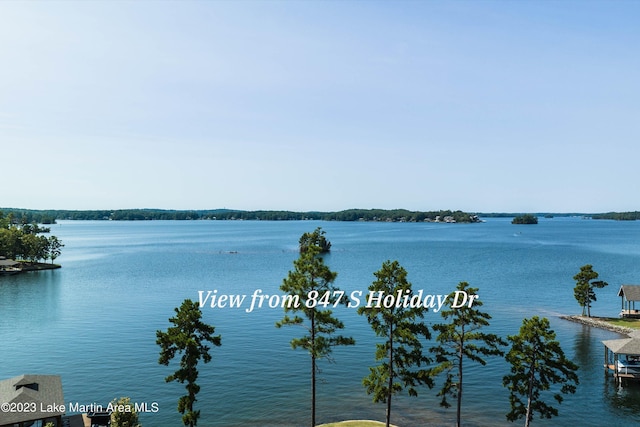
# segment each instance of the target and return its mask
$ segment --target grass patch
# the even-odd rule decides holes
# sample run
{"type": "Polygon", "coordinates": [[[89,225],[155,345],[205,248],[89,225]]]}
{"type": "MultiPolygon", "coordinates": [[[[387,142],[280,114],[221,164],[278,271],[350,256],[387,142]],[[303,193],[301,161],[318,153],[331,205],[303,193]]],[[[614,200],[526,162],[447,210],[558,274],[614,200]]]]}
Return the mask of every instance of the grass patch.
{"type": "Polygon", "coordinates": [[[376,427],[385,426],[385,423],[376,421],[360,420],[353,420],[349,421],[346,421],[333,423],[323,424],[317,427],[376,427]]]}
{"type": "Polygon", "coordinates": [[[636,329],[640,329],[640,319],[620,318],[610,318],[604,317],[598,319],[608,323],[616,326],[627,327],[636,329]]]}

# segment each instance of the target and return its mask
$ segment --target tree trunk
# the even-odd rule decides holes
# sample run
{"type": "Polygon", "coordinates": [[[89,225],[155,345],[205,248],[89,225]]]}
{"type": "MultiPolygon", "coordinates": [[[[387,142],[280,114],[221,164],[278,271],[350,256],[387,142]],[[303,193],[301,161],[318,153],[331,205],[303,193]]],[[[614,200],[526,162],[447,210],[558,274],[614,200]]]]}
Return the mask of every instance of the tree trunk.
{"type": "Polygon", "coordinates": [[[390,427],[391,402],[392,398],[393,384],[393,364],[394,360],[393,343],[393,322],[390,326],[389,337],[389,341],[390,345],[389,352],[389,372],[388,393],[387,397],[386,420],[386,427],[390,427]]]}
{"type": "Polygon", "coordinates": [[[532,402],[533,386],[535,379],[535,367],[536,359],[534,356],[531,366],[529,376],[529,380],[527,398],[527,406],[525,420],[525,427],[529,427],[531,418],[532,418],[531,409],[532,402]]]}
{"type": "MultiPolygon", "coordinates": [[[[584,303],[582,315],[584,316],[588,307],[589,307],[589,294],[588,289],[587,287],[585,298],[585,303],[584,303]]],[[[589,315],[588,317],[590,317],[589,315]]]]}
{"type": "Polygon", "coordinates": [[[311,409],[312,414],[311,417],[311,427],[315,427],[316,423],[316,367],[315,344],[315,310],[312,310],[311,315],[311,359],[312,363],[311,370],[312,368],[311,383],[312,388],[311,409]]]}
{"type": "Polygon", "coordinates": [[[461,339],[459,347],[459,356],[458,372],[459,380],[457,398],[457,418],[456,427],[460,427],[461,423],[461,407],[463,387],[463,364],[464,334],[464,326],[463,324],[461,334],[461,339]]]}

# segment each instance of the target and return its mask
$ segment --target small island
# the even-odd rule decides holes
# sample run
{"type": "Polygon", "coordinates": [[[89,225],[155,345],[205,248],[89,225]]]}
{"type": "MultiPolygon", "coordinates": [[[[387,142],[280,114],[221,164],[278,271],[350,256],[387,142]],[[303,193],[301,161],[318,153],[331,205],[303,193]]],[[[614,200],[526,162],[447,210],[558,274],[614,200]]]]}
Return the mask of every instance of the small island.
{"type": "Polygon", "coordinates": [[[512,221],[511,223],[514,224],[538,224],[538,219],[536,216],[529,214],[523,214],[525,215],[520,215],[515,217],[512,221]]]}

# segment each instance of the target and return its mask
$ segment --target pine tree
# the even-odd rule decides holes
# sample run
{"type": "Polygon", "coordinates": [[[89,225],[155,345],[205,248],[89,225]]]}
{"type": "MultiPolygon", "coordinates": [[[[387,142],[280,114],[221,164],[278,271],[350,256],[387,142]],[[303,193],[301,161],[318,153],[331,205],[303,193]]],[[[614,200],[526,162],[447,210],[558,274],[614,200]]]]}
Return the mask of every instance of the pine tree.
{"type": "Polygon", "coordinates": [[[599,277],[599,274],[593,270],[592,265],[588,264],[580,267],[580,272],[572,278],[576,281],[576,285],[574,288],[574,296],[582,308],[582,316],[585,316],[585,310],[588,317],[591,317],[590,313],[591,303],[596,301],[595,288],[602,288],[609,285],[607,282],[594,280],[599,277]]]}
{"type": "MultiPolygon", "coordinates": [[[[410,396],[418,396],[417,386],[421,385],[434,386],[426,366],[432,361],[423,352],[421,339],[430,340],[430,332],[422,320],[426,308],[399,307],[395,304],[388,308],[383,305],[369,301],[367,305],[358,308],[358,313],[365,316],[376,335],[384,339],[383,343],[376,344],[375,360],[382,362],[374,367],[370,367],[370,374],[362,380],[368,394],[373,394],[373,401],[386,403],[386,427],[390,426],[392,396],[405,388],[410,396]]],[[[380,270],[374,273],[376,279],[368,289],[376,295],[412,295],[412,285],[407,280],[407,271],[396,261],[385,261],[380,270]]]]}
{"type": "Polygon", "coordinates": [[[560,404],[563,400],[562,394],[575,393],[579,381],[576,371],[579,367],[566,357],[556,338],[555,332],[551,330],[548,319],[535,316],[530,319],[524,319],[518,335],[508,336],[508,340],[513,344],[505,359],[511,364],[511,374],[503,377],[503,385],[509,389],[511,410],[507,415],[509,422],[525,417],[525,427],[529,427],[535,412],[539,413],[541,418],[550,418],[558,415],[558,410],[542,400],[541,392],[549,391],[552,385],[560,384],[559,392],[552,392],[554,399],[560,404]]]}
{"type": "Polygon", "coordinates": [[[200,416],[200,411],[194,411],[194,404],[197,400],[196,396],[200,389],[196,382],[198,375],[197,364],[202,359],[204,363],[209,363],[212,358],[209,352],[210,348],[207,343],[217,346],[221,345],[221,335],[213,336],[216,328],[201,321],[202,313],[197,302],[186,299],[179,309],[175,307],[176,316],[168,319],[174,326],[168,328],[167,332],[156,331],[157,338],[156,342],[161,348],[159,363],[168,367],[170,361],[178,354],[182,354],[179,370],[165,378],[166,382],[176,381],[182,383],[187,383],[186,388],[188,394],[179,398],[178,403],[178,411],[183,414],[182,419],[184,426],[195,427],[200,416]]]}
{"type": "MultiPolygon", "coordinates": [[[[435,354],[438,365],[431,371],[435,376],[446,372],[446,378],[442,388],[438,394],[442,399],[440,405],[448,408],[452,405],[447,401],[447,396],[455,397],[457,406],[456,421],[456,426],[460,427],[463,389],[464,360],[467,359],[485,366],[487,362],[482,358],[486,356],[497,355],[503,356],[504,352],[499,347],[507,344],[503,339],[494,334],[483,333],[479,330],[483,327],[489,326],[490,315],[480,311],[477,307],[482,306],[480,299],[474,298],[473,305],[467,304],[458,308],[451,308],[455,301],[456,292],[452,292],[447,298],[445,303],[448,308],[441,311],[441,315],[447,322],[433,325],[433,330],[439,333],[436,339],[439,345],[430,349],[435,354]]],[[[467,282],[460,282],[456,289],[472,297],[477,296],[478,288],[471,288],[467,282]]]]}
{"type": "MultiPolygon", "coordinates": [[[[326,307],[334,307],[339,304],[340,291],[333,283],[337,276],[324,262],[321,253],[322,249],[317,240],[307,239],[305,249],[301,250],[299,258],[294,261],[294,270],[290,271],[280,287],[282,291],[291,296],[291,301],[295,301],[299,304],[284,305],[285,314],[290,312],[297,313],[292,317],[286,314],[282,320],[276,323],[276,327],[292,325],[299,325],[306,328],[307,334],[290,342],[293,349],[301,348],[307,351],[311,358],[311,427],[316,426],[316,385],[317,363],[319,359],[330,357],[333,347],[340,345],[352,345],[356,343],[353,338],[334,334],[345,327],[342,321],[333,316],[333,312],[326,307]]],[[[316,229],[317,234],[321,233],[320,229],[316,229]]],[[[309,234],[305,233],[301,239],[301,245],[304,236],[309,234]]]]}

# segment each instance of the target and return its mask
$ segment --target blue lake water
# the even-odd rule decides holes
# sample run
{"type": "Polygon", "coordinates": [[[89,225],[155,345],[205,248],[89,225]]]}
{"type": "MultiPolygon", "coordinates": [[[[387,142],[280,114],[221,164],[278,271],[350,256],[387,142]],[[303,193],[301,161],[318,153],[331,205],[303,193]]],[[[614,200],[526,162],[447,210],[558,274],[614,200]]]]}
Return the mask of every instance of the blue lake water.
{"type": "MultiPolygon", "coordinates": [[[[155,331],[169,327],[168,319],[185,298],[198,299],[198,290],[217,290],[219,294],[252,294],[257,288],[270,295],[281,294],[278,288],[297,257],[297,241],[302,233],[322,226],[333,246],[325,261],[338,273],[336,284],[345,291],[366,290],[384,260],[397,259],[407,270],[414,289],[429,294],[449,294],[461,280],[479,288],[484,310],[494,316],[488,331],[503,335],[516,334],[524,317],[548,316],[565,352],[581,367],[579,391],[559,405],[560,416],[550,420],[534,420],[534,425],[559,426],[631,426],[640,424],[640,385],[619,388],[603,371],[604,351],[601,340],[617,338],[616,334],[563,321],[556,316],[581,312],[573,296],[574,276],[584,264],[590,263],[610,287],[599,290],[591,314],[598,316],[616,316],[621,302],[616,295],[620,284],[640,283],[640,223],[559,218],[542,220],[535,226],[512,226],[509,219],[490,219],[480,224],[206,221],[102,222],[62,221],[51,229],[66,245],[59,259],[63,269],[0,278],[0,379],[27,373],[61,374],[66,403],[105,404],[117,396],[130,396],[134,402],[158,403],[159,411],[141,416],[144,427],[177,427],[182,425],[175,406],[184,386],[163,381],[173,369],[159,365],[155,331]]],[[[198,407],[202,412],[200,426],[306,426],[309,422],[309,356],[288,346],[291,338],[302,334],[296,327],[276,329],[273,324],[283,316],[282,309],[261,308],[247,314],[243,309],[204,309],[204,319],[222,335],[222,346],[212,350],[213,362],[200,365],[198,407]]],[[[335,350],[335,363],[322,362],[318,388],[318,422],[365,418],[384,419],[384,405],[373,404],[360,383],[374,361],[375,338],[368,324],[354,309],[342,308],[336,312],[346,325],[345,334],[355,337],[358,345],[335,350]]],[[[465,426],[513,425],[504,418],[509,409],[508,396],[501,379],[509,370],[502,358],[491,358],[486,366],[468,365],[462,413],[465,426]]],[[[439,408],[435,390],[423,389],[418,398],[401,397],[395,400],[391,421],[403,427],[452,425],[456,410],[439,408]]],[[[441,321],[438,313],[428,313],[428,324],[441,321]]]]}

